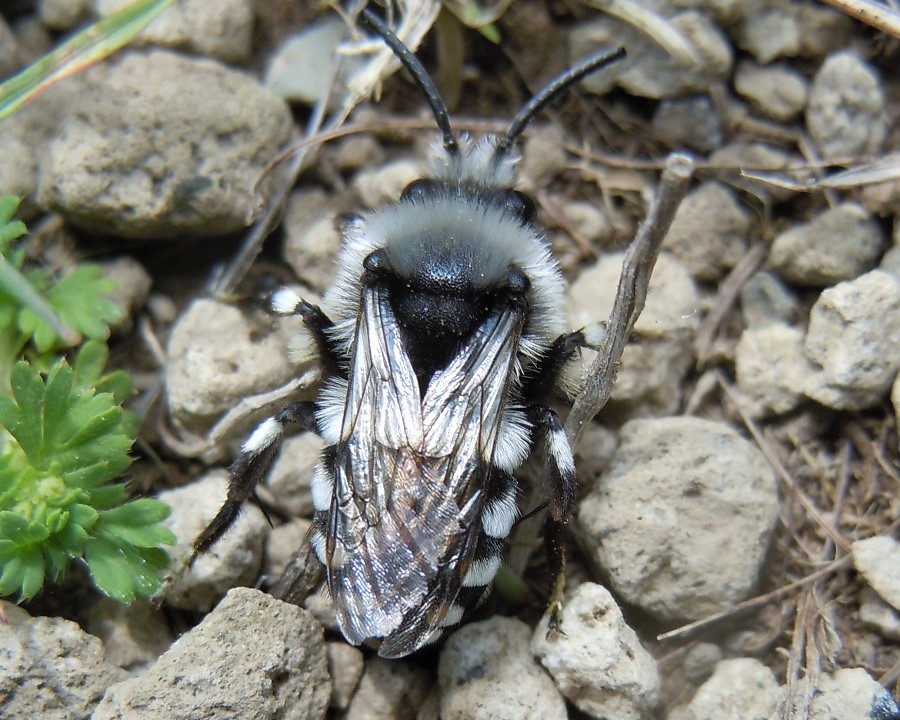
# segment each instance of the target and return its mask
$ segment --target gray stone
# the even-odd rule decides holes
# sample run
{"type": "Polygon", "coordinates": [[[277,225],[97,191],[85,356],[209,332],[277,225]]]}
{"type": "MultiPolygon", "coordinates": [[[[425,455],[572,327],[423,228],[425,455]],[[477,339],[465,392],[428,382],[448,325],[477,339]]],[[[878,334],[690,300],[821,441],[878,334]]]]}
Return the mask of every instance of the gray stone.
{"type": "Polygon", "coordinates": [[[271,91],[289,101],[313,105],[330,90],[335,72],[339,73],[332,96],[332,108],[341,97],[340,91],[343,81],[350,77],[367,62],[364,56],[340,56],[337,52],[338,46],[348,35],[347,23],[336,15],[331,15],[311,24],[285,40],[272,55],[265,73],[265,84],[271,91]]]}
{"type": "Polygon", "coordinates": [[[217,236],[243,229],[247,224],[256,184],[266,166],[288,139],[293,123],[286,104],[248,77],[210,60],[191,58],[160,49],[144,53],[131,51],[116,56],[117,60],[86,71],[95,87],[76,97],[40,165],[38,200],[45,208],[57,211],[75,225],[129,238],[149,239],[179,236],[217,236]]]}
{"type": "Polygon", "coordinates": [[[303,518],[297,518],[271,529],[268,534],[264,559],[264,569],[265,575],[274,581],[279,578],[296,552],[301,549],[308,540],[308,535],[312,524],[310,519],[303,518]]]}
{"type": "MultiPolygon", "coordinates": [[[[782,201],[792,198],[796,192],[791,189],[770,185],[763,186],[759,181],[741,175],[746,171],[772,172],[792,177],[792,172],[786,168],[793,163],[803,163],[803,158],[792,156],[780,148],[761,142],[731,142],[714,153],[709,158],[710,164],[717,168],[717,178],[731,187],[745,190],[750,196],[782,201]]],[[[808,171],[799,180],[804,181],[808,179],[808,171]]]]}
{"type": "Polygon", "coordinates": [[[686,678],[694,682],[699,682],[708,679],[722,659],[722,650],[718,645],[708,642],[698,642],[689,649],[683,660],[682,667],[686,678]]]}
{"type": "Polygon", "coordinates": [[[748,402],[747,409],[752,417],[785,414],[797,408],[804,400],[803,389],[806,379],[814,369],[803,353],[804,335],[799,329],[780,324],[771,324],[759,328],[747,329],[743,332],[735,350],[735,365],[738,388],[748,402]]]}
{"type": "Polygon", "coordinates": [[[53,30],[69,30],[89,18],[92,8],[92,0],[40,0],[37,10],[41,22],[53,30]]]}
{"type": "Polygon", "coordinates": [[[746,251],[751,224],[751,214],[726,187],[714,181],[707,181],[689,193],[680,204],[662,246],[677,257],[695,278],[704,281],[715,281],[721,279],[741,258],[746,251]]]}
{"type": "Polygon", "coordinates": [[[134,673],[139,673],[154,662],[169,648],[174,639],[163,612],[140,599],[127,606],[109,598],[103,598],[86,609],[83,625],[87,631],[101,639],[109,661],[134,673]]]}
{"type": "Polygon", "coordinates": [[[314,511],[310,487],[310,482],[316,462],[324,446],[324,441],[313,433],[302,433],[284,440],[281,452],[270,470],[267,481],[267,485],[280,506],[287,512],[294,516],[303,517],[311,516],[314,511]]]}
{"type": "Polygon", "coordinates": [[[441,716],[443,720],[562,720],[567,718],[565,703],[552,681],[533,657],[529,647],[531,632],[529,627],[517,619],[496,616],[488,620],[466,625],[449,637],[441,653],[437,677],[441,687],[441,716]]]}
{"type": "Polygon", "coordinates": [[[590,75],[582,81],[582,86],[592,92],[603,94],[616,84],[631,94],[655,99],[705,91],[715,83],[725,79],[731,70],[732,50],[727,38],[706,16],[690,10],[668,18],[674,28],[681,33],[692,46],[700,60],[697,68],[683,68],[656,43],[633,27],[610,16],[576,26],[569,34],[569,48],[572,64],[605,46],[626,46],[628,57],[624,65],[608,73],[601,72],[590,75]]]}
{"type": "Polygon", "coordinates": [[[292,268],[300,281],[320,294],[332,283],[336,272],[335,260],[341,245],[341,236],[335,225],[337,211],[326,193],[319,189],[306,189],[296,191],[289,196],[282,223],[285,237],[283,248],[284,259],[292,268]]]}
{"type": "Polygon", "coordinates": [[[621,612],[608,590],[594,583],[583,583],[563,605],[562,633],[552,639],[547,637],[549,615],[545,615],[535,630],[531,644],[532,651],[551,675],[562,694],[583,712],[592,717],[607,717],[619,720],[641,720],[650,715],[660,700],[660,680],[655,661],[641,645],[635,632],[626,624],[621,612]]]}
{"type": "Polygon", "coordinates": [[[694,619],[726,609],[749,596],[756,583],[778,513],[778,492],[773,472],[760,452],[726,425],[690,416],[649,420],[633,420],[622,427],[620,445],[611,464],[580,505],[576,528],[584,552],[609,579],[612,589],[625,600],[666,621],[694,619]]]}
{"type": "Polygon", "coordinates": [[[806,78],[788,65],[778,64],[762,66],[750,61],[743,61],[738,64],[733,81],[735,89],[738,93],[750,102],[752,106],[768,117],[781,121],[791,121],[799,115],[805,107],[808,85],[806,78]]]}
{"type": "Polygon", "coordinates": [[[413,720],[427,693],[431,680],[424,670],[402,661],[390,661],[377,657],[371,657],[367,663],[358,688],[350,704],[346,720],[413,720]]]}
{"type": "Polygon", "coordinates": [[[782,323],[791,324],[795,321],[799,306],[796,298],[778,276],[768,271],[758,271],[751,276],[741,289],[740,300],[743,320],[745,328],[758,328],[766,325],[782,323]]]}
{"type": "Polygon", "coordinates": [[[772,244],[769,261],[773,269],[788,282],[802,286],[821,287],[852,279],[873,268],[877,263],[884,246],[884,238],[880,227],[863,207],[853,203],[845,203],[829,209],[814,218],[810,222],[801,224],[779,234],[772,244]]]}
{"type": "Polygon", "coordinates": [[[121,313],[121,320],[113,326],[113,330],[123,335],[129,333],[133,327],[133,316],[143,305],[149,295],[152,284],[152,278],[140,263],[129,256],[122,256],[99,264],[106,277],[112,280],[116,285],[115,290],[107,296],[118,308],[121,313]]]}
{"type": "Polygon", "coordinates": [[[361,650],[344,642],[327,642],[327,648],[329,672],[332,678],[332,691],[330,707],[339,710],[346,710],[350,704],[362,676],[365,665],[365,658],[361,650]]]}
{"type": "Polygon", "coordinates": [[[217,417],[233,407],[240,399],[282,386],[295,372],[297,367],[289,360],[289,351],[302,323],[298,318],[273,319],[265,325],[252,322],[236,306],[210,299],[200,298],[191,303],[172,329],[168,343],[165,379],[170,414],[177,424],[194,432],[204,432],[217,417]]]}
{"type": "Polygon", "coordinates": [[[577,201],[564,202],[560,207],[561,213],[568,225],[572,227],[586,241],[596,248],[602,246],[613,238],[615,230],[601,208],[592,203],[577,201]]]}
{"type": "MultiPolygon", "coordinates": [[[[626,347],[608,411],[626,417],[671,414],[680,406],[683,378],[693,363],[693,336],[699,321],[700,300],[696,285],[685,267],[669,253],[661,253],[651,279],[645,308],[635,327],[638,341],[626,347]]],[[[582,328],[607,319],[612,306],[625,253],[603,254],[596,264],[582,272],[570,288],[568,314],[571,327],[582,328]]]]}
{"type": "Polygon", "coordinates": [[[871,588],[875,590],[881,598],[896,610],[900,610],[900,542],[889,536],[881,535],[854,542],[852,546],[853,559],[855,568],[864,578],[871,588]]]}
{"type": "Polygon", "coordinates": [[[891,275],[879,270],[874,270],[852,281],[844,282],[824,290],[812,308],[804,347],[807,357],[819,367],[807,381],[804,392],[819,403],[831,408],[858,410],[878,404],[889,391],[900,367],[900,344],[896,341],[900,334],[900,283],[891,275]]]}
{"type": "Polygon", "coordinates": [[[771,670],[754,658],[735,658],[721,661],[716,667],[714,673],[697,691],[689,706],[695,720],[768,720],[776,704],[779,687],[776,679],[771,670]]]}
{"type": "Polygon", "coordinates": [[[713,104],[708,95],[698,95],[682,98],[667,98],[662,100],[654,113],[652,124],[655,133],[665,140],[674,148],[686,148],[707,154],[719,148],[722,144],[724,136],[720,120],[713,104]]]}
{"type": "Polygon", "coordinates": [[[887,123],[885,113],[885,98],[880,77],[875,69],[852,52],[844,51],[829,56],[814,77],[809,93],[806,111],[807,127],[814,142],[825,159],[842,159],[880,152],[887,133],[887,123]]]}
{"type": "Polygon", "coordinates": [[[111,686],[92,716],[93,720],[158,720],[162,718],[215,718],[219,720],[325,720],[331,690],[322,629],[307,611],[250,588],[239,588],[232,591],[201,623],[185,634],[144,675],[111,686]]]}
{"type": "Polygon", "coordinates": [[[422,168],[418,162],[411,160],[398,160],[374,169],[361,171],[355,176],[352,185],[358,195],[363,206],[374,209],[388,202],[396,202],[407,184],[422,177],[422,168]]]}
{"type": "MultiPolygon", "coordinates": [[[[252,0],[218,0],[211,2],[204,0],[181,0],[167,8],[131,41],[136,45],[160,45],[201,55],[208,55],[229,63],[243,63],[249,61],[253,47],[254,13],[252,0]]],[[[106,17],[128,5],[134,0],[93,0],[96,12],[102,17],[106,17]]]]}
{"type": "Polygon", "coordinates": [[[877,592],[870,588],[865,588],[861,594],[861,599],[859,611],[859,618],[861,623],[886,639],[894,641],[900,641],[900,611],[896,610],[881,599],[877,592]]]}
{"type": "Polygon", "coordinates": [[[889,273],[900,281],[900,248],[895,245],[881,257],[881,261],[878,265],[878,269],[889,273]]]}
{"type": "Polygon", "coordinates": [[[224,470],[215,470],[191,484],[159,493],[159,499],[172,507],[172,513],[163,523],[177,536],[177,545],[170,551],[174,575],[165,593],[165,599],[173,607],[208,612],[228,590],[238,585],[252,585],[260,572],[265,537],[268,526],[264,516],[258,507],[247,504],[231,527],[209,551],[200,555],[189,569],[186,564],[192,553],[192,544],[215,516],[227,496],[228,476],[224,470]]]}
{"type": "Polygon", "coordinates": [[[38,167],[45,155],[49,144],[58,131],[58,124],[83,86],[82,78],[77,76],[52,85],[27,103],[0,124],[0,154],[4,161],[0,162],[0,195],[12,194],[24,199],[17,211],[17,216],[27,222],[37,214],[39,209],[35,199],[38,183],[38,167]]]}
{"type": "Polygon", "coordinates": [[[846,45],[853,31],[853,23],[850,18],[829,8],[823,8],[814,3],[802,3],[791,0],[745,0],[734,4],[717,2],[712,3],[714,12],[724,4],[728,7],[720,16],[720,21],[731,29],[731,33],[740,47],[752,53],[759,63],[767,64],[778,57],[805,56],[821,57],[832,50],[846,45]]]}
{"type": "Polygon", "coordinates": [[[70,720],[88,717],[108,686],[128,677],[128,672],[108,661],[100,640],[84,632],[77,624],[61,618],[32,617],[24,610],[0,599],[0,606],[8,620],[0,623],[0,716],[12,720],[70,720]]]}
{"type": "Polygon", "coordinates": [[[778,703],[769,720],[859,720],[863,718],[874,720],[893,720],[900,712],[900,708],[887,691],[873,679],[861,668],[846,668],[820,677],[817,685],[813,688],[807,681],[801,680],[793,686],[785,686],[780,689],[778,703]]]}

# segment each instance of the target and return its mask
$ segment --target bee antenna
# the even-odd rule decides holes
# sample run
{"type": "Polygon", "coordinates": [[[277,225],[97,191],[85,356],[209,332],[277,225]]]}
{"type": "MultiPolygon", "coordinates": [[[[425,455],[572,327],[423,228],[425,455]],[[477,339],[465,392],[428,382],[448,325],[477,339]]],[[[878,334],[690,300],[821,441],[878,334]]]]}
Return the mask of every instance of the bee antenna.
{"type": "Polygon", "coordinates": [[[590,57],[558,76],[536,94],[522,107],[513,120],[504,138],[499,142],[494,158],[498,160],[508,153],[510,149],[536,114],[561,93],[590,73],[594,72],[625,57],[626,53],[625,49],[621,47],[613,50],[605,50],[590,57]]]}
{"type": "Polygon", "coordinates": [[[374,13],[370,9],[366,8],[361,11],[359,18],[361,24],[381,37],[397,59],[412,76],[414,80],[423,92],[431,108],[438,126],[443,136],[443,144],[446,151],[452,155],[457,155],[459,151],[458,142],[452,130],[447,109],[435,85],[419,61],[388,26],[374,13]]]}

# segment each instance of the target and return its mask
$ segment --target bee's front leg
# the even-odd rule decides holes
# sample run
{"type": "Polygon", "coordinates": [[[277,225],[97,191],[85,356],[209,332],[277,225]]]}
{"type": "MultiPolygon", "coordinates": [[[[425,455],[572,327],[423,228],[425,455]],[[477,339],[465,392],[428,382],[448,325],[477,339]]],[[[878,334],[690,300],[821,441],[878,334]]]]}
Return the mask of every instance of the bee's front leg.
{"type": "Polygon", "coordinates": [[[188,565],[192,564],[198,556],[208,550],[228,529],[236,519],[244,501],[255,495],[256,487],[265,477],[281,446],[285,426],[289,421],[297,424],[304,430],[317,433],[316,413],[317,407],[314,402],[304,401],[288,405],[276,414],[260,423],[244,443],[238,455],[229,468],[229,485],[226,501],[206,528],[193,544],[193,550],[188,565]]]}

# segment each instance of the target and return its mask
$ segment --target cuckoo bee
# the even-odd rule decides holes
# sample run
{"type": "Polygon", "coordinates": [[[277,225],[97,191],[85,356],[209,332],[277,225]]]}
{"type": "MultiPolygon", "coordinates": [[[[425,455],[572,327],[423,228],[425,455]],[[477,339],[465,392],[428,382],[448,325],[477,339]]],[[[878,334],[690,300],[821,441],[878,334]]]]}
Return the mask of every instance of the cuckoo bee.
{"type": "Polygon", "coordinates": [[[506,133],[475,140],[454,135],[446,109],[434,85],[415,57],[376,14],[364,9],[360,24],[385,42],[425,94],[441,133],[429,175],[408,185],[398,201],[344,220],[338,277],[320,309],[285,288],[270,296],[270,308],[279,315],[300,315],[316,344],[327,377],[315,402],[296,402],[260,424],[247,439],[230,468],[230,488],[224,507],[194,544],[195,555],[206,550],[225,532],[276,456],[287,422],[319,435],[327,442],[310,481],[315,514],[309,542],[324,569],[339,628],[350,644],[380,639],[379,655],[393,659],[412,653],[459,625],[488,593],[518,511],[516,471],[539,442],[544,444],[549,498],[544,531],[550,569],[559,578],[563,563],[560,534],[573,509],[576,488],[574,456],[556,412],[547,403],[568,363],[586,342],[584,331],[566,332],[562,275],[536,222],[532,199],[515,189],[516,142],[536,112],[582,77],[623,57],[623,49],[595,55],[552,81],[519,111],[506,133]]]}

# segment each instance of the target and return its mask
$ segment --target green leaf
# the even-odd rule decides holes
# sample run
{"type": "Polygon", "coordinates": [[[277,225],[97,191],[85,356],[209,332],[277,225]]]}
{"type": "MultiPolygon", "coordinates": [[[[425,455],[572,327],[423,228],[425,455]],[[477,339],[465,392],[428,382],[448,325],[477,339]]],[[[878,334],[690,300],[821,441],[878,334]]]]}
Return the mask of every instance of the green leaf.
{"type": "Polygon", "coordinates": [[[175,0],[137,0],[82,30],[52,51],[17,74],[0,84],[0,120],[5,118],[52,83],[82,70],[101,60],[124,45],[175,0]]]}
{"type": "Polygon", "coordinates": [[[139,498],[126,503],[114,509],[105,511],[101,514],[101,518],[104,523],[137,527],[157,523],[167,518],[171,513],[171,508],[164,503],[152,498],[139,498]]]}
{"type": "Polygon", "coordinates": [[[104,340],[109,335],[108,325],[121,320],[121,314],[117,306],[105,296],[115,290],[115,283],[104,275],[102,270],[98,265],[82,264],[74,271],[64,277],[47,292],[47,299],[67,326],[91,339],[104,340]]]}
{"type": "Polygon", "coordinates": [[[92,578],[99,589],[106,594],[123,603],[130,603],[135,599],[133,570],[124,550],[105,539],[95,538],[86,542],[84,554],[92,578]]]}
{"type": "Polygon", "coordinates": [[[44,580],[44,564],[40,551],[35,548],[31,548],[20,552],[6,563],[0,576],[0,594],[9,595],[17,592],[22,600],[31,599],[40,589],[44,580]]]}
{"type": "Polygon", "coordinates": [[[94,340],[89,340],[83,344],[76,354],[73,366],[73,384],[80,388],[89,388],[96,385],[101,378],[109,355],[108,348],[104,343],[94,340]]]}

